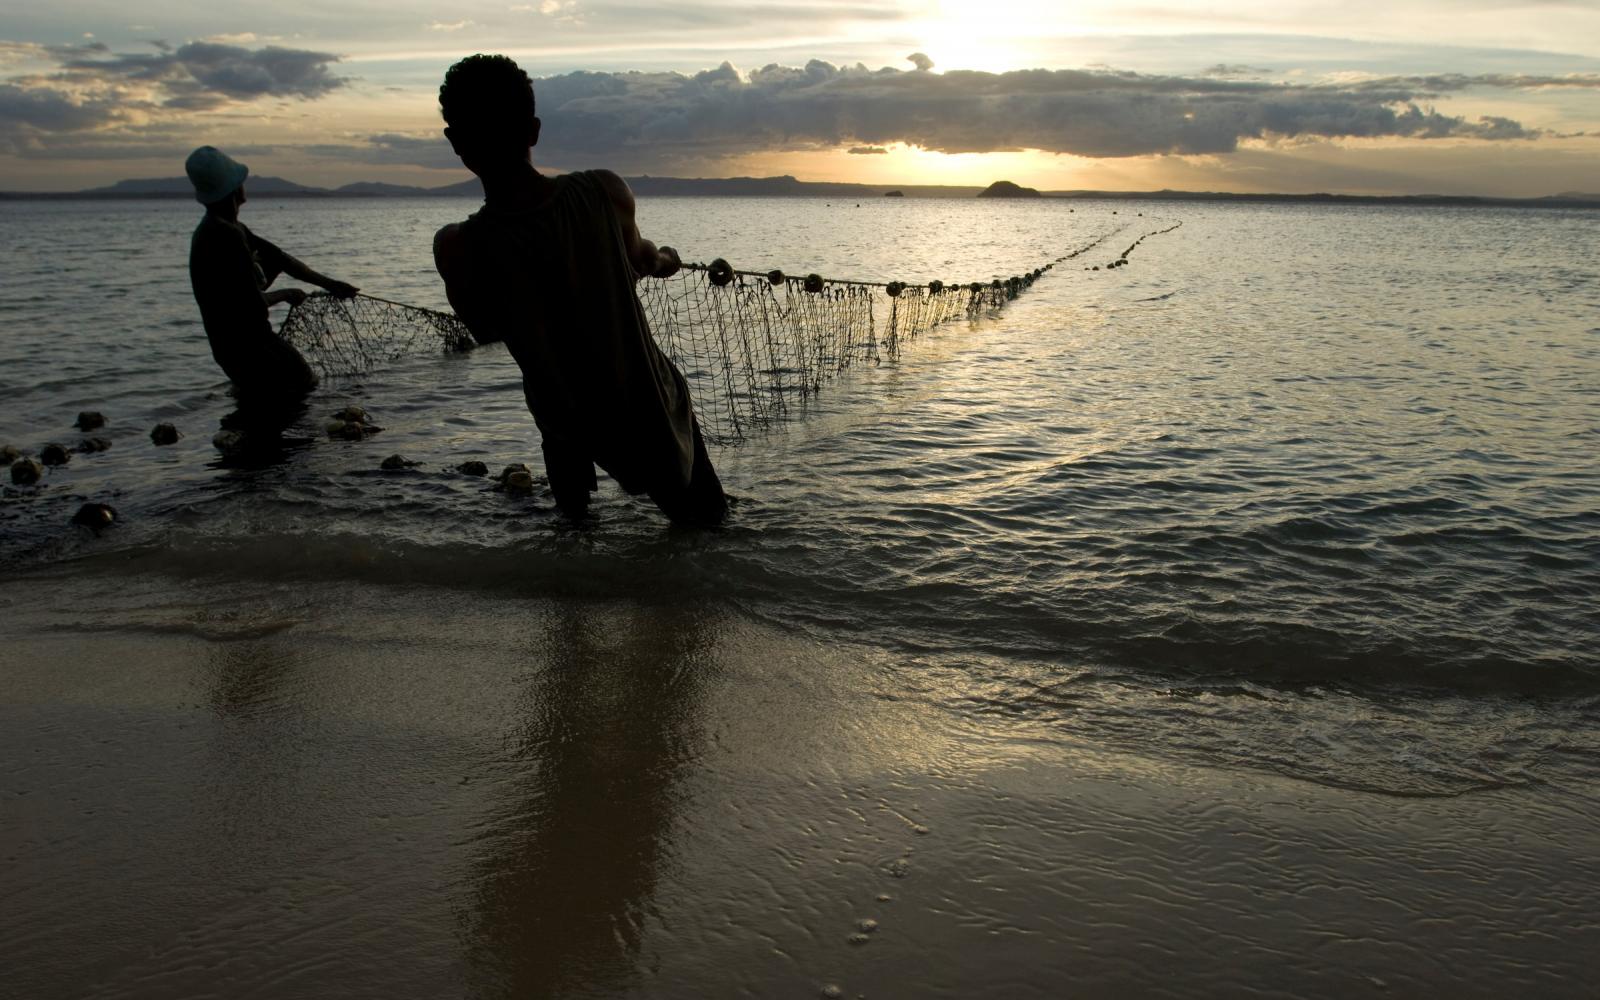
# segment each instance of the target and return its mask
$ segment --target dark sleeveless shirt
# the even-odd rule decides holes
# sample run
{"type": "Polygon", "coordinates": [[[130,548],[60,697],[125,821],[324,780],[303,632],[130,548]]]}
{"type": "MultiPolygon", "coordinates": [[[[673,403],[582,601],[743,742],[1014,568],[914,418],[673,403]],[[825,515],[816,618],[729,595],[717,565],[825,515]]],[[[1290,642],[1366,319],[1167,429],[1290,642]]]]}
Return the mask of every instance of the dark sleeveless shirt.
{"type": "Polygon", "coordinates": [[[285,267],[288,256],[270,242],[253,234],[243,223],[227,221],[207,213],[192,235],[189,265],[192,287],[216,362],[238,386],[288,392],[305,390],[316,383],[315,376],[296,350],[281,339],[271,325],[263,292],[285,267]]]}
{"type": "Polygon", "coordinates": [[[488,205],[461,224],[468,273],[464,276],[474,333],[481,339],[504,339],[523,372],[525,396],[542,436],[563,448],[587,455],[632,494],[668,483],[687,485],[694,460],[693,417],[687,383],[655,343],[635,290],[635,280],[616,210],[600,181],[588,172],[557,176],[552,198],[536,208],[511,212],[488,205]]]}

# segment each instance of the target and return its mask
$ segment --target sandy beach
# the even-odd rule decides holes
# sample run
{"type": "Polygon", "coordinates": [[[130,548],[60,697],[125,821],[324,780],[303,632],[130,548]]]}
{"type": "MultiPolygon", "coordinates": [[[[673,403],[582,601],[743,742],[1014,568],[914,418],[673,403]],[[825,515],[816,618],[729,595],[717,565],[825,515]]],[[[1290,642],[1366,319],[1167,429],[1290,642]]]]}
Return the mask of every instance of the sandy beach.
{"type": "Polygon", "coordinates": [[[884,689],[879,662],[688,601],[505,597],[412,587],[194,581],[131,575],[75,602],[47,575],[0,587],[6,695],[0,714],[0,861],[4,866],[0,937],[8,997],[698,996],[888,997],[1588,995],[1590,957],[1600,945],[1596,800],[1514,788],[1450,797],[1408,798],[1114,753],[1007,716],[953,719],[926,699],[884,689]]]}

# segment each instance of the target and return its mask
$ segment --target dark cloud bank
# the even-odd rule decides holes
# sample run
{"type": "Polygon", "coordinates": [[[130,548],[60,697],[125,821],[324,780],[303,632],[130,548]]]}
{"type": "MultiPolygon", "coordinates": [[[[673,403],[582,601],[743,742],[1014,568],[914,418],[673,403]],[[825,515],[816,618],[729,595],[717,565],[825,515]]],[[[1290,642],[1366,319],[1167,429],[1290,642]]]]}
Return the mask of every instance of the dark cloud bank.
{"type": "Polygon", "coordinates": [[[267,96],[314,98],[344,86],[345,80],[332,74],[328,66],[339,59],[332,54],[270,46],[255,50],[217,43],[193,42],[175,48],[157,42],[158,53],[70,59],[63,63],[64,75],[127,81],[146,81],[158,84],[170,98],[200,96],[237,99],[250,99],[267,96]]]}
{"type": "MultiPolygon", "coordinates": [[[[840,67],[814,60],[803,67],[768,66],[744,75],[728,64],[698,74],[577,72],[536,80],[540,114],[546,120],[540,160],[559,166],[605,165],[648,170],[775,150],[842,149],[869,156],[896,142],[949,153],[1033,149],[1098,158],[1230,153],[1246,140],[1307,138],[1467,138],[1488,141],[1534,139],[1544,134],[1507,117],[1456,117],[1433,110],[1431,101],[1477,89],[1600,88],[1600,76],[1544,77],[1503,75],[1394,77],[1350,83],[1292,85],[1242,78],[1248,67],[1218,67],[1197,76],[1164,76],[1105,70],[931,71],[932,59],[916,52],[911,70],[840,67]]],[[[196,42],[137,55],[113,54],[96,45],[43,50],[60,65],[57,73],[0,82],[0,150],[36,156],[83,155],[86,145],[147,147],[151,136],[88,131],[124,121],[135,106],[170,128],[182,125],[182,112],[265,98],[315,99],[347,84],[331,70],[337,56],[312,51],[196,42]]],[[[454,168],[458,163],[438,136],[380,135],[363,145],[310,147],[306,152],[371,162],[454,168]]]]}
{"type": "Polygon", "coordinates": [[[1393,78],[1346,85],[1296,86],[1215,77],[1181,77],[1071,70],[1028,70],[1001,73],[845,68],[814,60],[803,68],[768,66],[743,77],[729,65],[695,75],[579,72],[539,80],[536,86],[549,144],[563,153],[602,155],[630,149],[721,155],[787,148],[881,147],[894,141],[949,153],[1034,149],[1091,157],[1228,153],[1252,139],[1369,137],[1527,139],[1541,134],[1505,117],[1464,118],[1438,113],[1427,102],[1470,88],[1600,87],[1600,78],[1467,77],[1461,76],[1393,78]]]}
{"type": "Polygon", "coordinates": [[[216,109],[235,102],[265,98],[314,99],[347,84],[330,70],[339,57],[332,54],[271,46],[258,49],[196,41],[175,47],[155,41],[153,53],[111,54],[104,45],[33,47],[28,54],[50,58],[58,64],[54,72],[0,81],[0,152],[40,156],[147,155],[150,133],[184,112],[216,109]],[[155,121],[127,132],[90,138],[84,132],[129,123],[137,118],[155,121]]]}
{"type": "MultiPolygon", "coordinates": [[[[802,68],[770,66],[742,75],[729,64],[699,74],[578,72],[536,80],[539,111],[545,123],[540,159],[563,167],[605,162],[627,169],[657,169],[674,164],[764,151],[843,148],[854,154],[874,154],[897,142],[949,153],[1034,149],[1096,158],[1230,153],[1246,140],[1310,138],[1467,138],[1487,141],[1536,138],[1545,134],[1506,117],[1442,115],[1428,105],[1440,97],[1479,88],[1527,90],[1554,87],[1600,88],[1600,77],[1462,76],[1397,77],[1337,85],[1287,85],[1233,78],[1233,68],[1196,77],[1162,76],[1113,71],[1031,70],[997,73],[967,71],[929,72],[930,60],[918,53],[915,70],[845,68],[814,60],[802,68]]],[[[447,147],[436,139],[378,135],[365,155],[375,162],[454,166],[447,147]]]]}

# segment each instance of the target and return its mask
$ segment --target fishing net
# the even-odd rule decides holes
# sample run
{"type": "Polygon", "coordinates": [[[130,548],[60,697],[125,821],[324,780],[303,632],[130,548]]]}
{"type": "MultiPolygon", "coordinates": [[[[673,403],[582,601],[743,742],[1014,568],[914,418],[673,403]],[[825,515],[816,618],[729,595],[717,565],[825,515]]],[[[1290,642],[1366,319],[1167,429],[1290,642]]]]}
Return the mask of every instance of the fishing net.
{"type": "Polygon", "coordinates": [[[702,431],[708,440],[725,443],[741,440],[751,431],[791,417],[828,382],[856,364],[893,360],[915,336],[947,320],[992,314],[1037,276],[963,285],[899,286],[738,272],[719,261],[709,265],[689,265],[672,278],[640,282],[639,295],[657,342],[688,380],[702,431]]]}
{"type": "MultiPolygon", "coordinates": [[[[754,431],[802,414],[806,403],[827,383],[856,364],[897,359],[903,347],[939,324],[993,315],[1054,267],[1085,254],[1130,227],[1125,223],[1030,271],[985,281],[872,282],[738,270],[720,259],[708,264],[686,264],[673,278],[640,280],[637,290],[655,340],[687,379],[703,434],[713,444],[735,444],[754,431]]],[[[361,295],[346,300],[316,293],[291,310],[280,333],[326,376],[360,374],[401,357],[471,349],[476,342],[455,315],[361,295]]],[[[1119,267],[1143,240],[1176,229],[1175,225],[1140,236],[1107,266],[1119,267]]]]}
{"type": "MultiPolygon", "coordinates": [[[[926,283],[870,282],[736,270],[720,259],[709,264],[688,264],[671,279],[641,281],[637,290],[657,342],[688,380],[702,432],[708,440],[724,444],[742,441],[750,432],[801,415],[807,402],[828,382],[856,364],[897,359],[903,347],[932,328],[956,319],[972,320],[993,315],[1058,264],[1077,258],[1129,228],[1123,224],[1024,274],[978,282],[932,280],[926,283]]],[[[1138,241],[1118,258],[1125,261],[1138,241]]]]}
{"type": "Polygon", "coordinates": [[[299,351],[324,376],[347,376],[365,373],[408,356],[468,350],[476,345],[466,326],[456,315],[365,295],[341,299],[326,293],[313,293],[291,309],[280,329],[280,335],[299,351]]]}

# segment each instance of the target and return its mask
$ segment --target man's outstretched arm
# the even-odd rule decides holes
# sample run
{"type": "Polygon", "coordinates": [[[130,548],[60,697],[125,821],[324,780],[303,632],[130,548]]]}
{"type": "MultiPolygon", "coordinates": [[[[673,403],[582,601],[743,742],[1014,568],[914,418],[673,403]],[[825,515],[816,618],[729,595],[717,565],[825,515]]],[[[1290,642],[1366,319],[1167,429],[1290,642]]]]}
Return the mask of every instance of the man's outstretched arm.
{"type": "Polygon", "coordinates": [[[261,293],[264,301],[269,307],[282,303],[288,303],[291,307],[300,305],[308,296],[304,290],[297,288],[284,289],[269,291],[261,293]]]}
{"type": "Polygon", "coordinates": [[[282,272],[295,279],[319,286],[339,298],[349,298],[355,296],[359,290],[356,286],[321,274],[289,254],[274,247],[282,272]]]}
{"type": "Polygon", "coordinates": [[[677,272],[681,265],[677,251],[667,246],[660,247],[640,234],[636,223],[634,198],[625,181],[619,175],[607,170],[598,170],[594,173],[612,202],[621,224],[624,243],[628,258],[637,276],[665,278],[677,272]]]}

